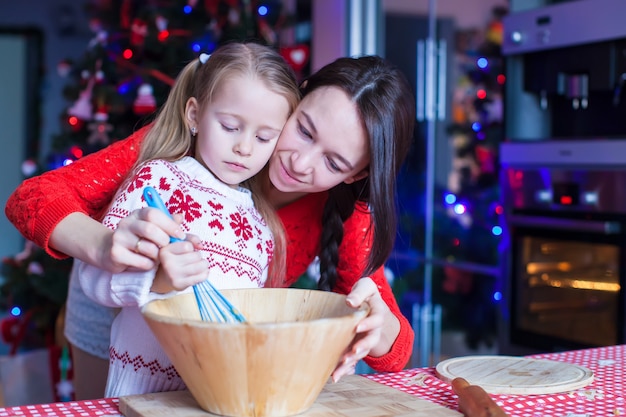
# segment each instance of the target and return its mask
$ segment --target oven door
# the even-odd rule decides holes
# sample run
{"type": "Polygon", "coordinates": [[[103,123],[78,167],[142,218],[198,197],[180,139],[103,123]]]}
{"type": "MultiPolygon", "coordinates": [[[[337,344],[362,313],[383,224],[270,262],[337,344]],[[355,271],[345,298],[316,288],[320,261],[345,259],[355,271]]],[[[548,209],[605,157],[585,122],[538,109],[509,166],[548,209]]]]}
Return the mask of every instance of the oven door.
{"type": "Polygon", "coordinates": [[[564,217],[562,212],[555,218],[548,211],[542,215],[516,213],[508,218],[512,247],[510,293],[510,341],[515,345],[547,351],[554,351],[620,344],[624,342],[624,306],[623,299],[626,223],[624,218],[594,218],[590,215],[576,215],[571,218],[564,217]]]}

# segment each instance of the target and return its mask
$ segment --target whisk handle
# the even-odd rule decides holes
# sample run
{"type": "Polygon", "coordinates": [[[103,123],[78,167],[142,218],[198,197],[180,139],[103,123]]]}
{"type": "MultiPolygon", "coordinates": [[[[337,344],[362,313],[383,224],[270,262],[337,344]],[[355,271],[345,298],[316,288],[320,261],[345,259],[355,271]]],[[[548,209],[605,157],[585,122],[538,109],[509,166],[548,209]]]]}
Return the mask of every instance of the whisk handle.
{"type": "MultiPolygon", "coordinates": [[[[164,204],[157,191],[151,186],[146,186],[143,191],[143,195],[149,207],[158,209],[167,215],[172,218],[171,214],[164,204]]],[[[174,237],[170,237],[170,243],[177,242],[183,240],[174,237]]]]}

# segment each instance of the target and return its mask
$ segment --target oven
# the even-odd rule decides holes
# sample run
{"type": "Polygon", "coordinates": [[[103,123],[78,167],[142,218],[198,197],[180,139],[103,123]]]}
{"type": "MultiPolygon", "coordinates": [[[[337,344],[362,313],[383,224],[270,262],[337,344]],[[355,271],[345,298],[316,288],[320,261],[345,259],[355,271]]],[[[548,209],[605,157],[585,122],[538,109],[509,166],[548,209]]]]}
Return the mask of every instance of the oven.
{"type": "Polygon", "coordinates": [[[595,167],[518,165],[509,164],[502,169],[502,193],[504,204],[508,247],[506,251],[503,275],[506,279],[505,294],[506,305],[501,320],[504,327],[500,340],[500,352],[516,354],[538,351],[558,351],[626,343],[625,287],[626,283],[626,166],[595,167]]]}
{"type": "Polygon", "coordinates": [[[626,12],[626,2],[622,0],[576,0],[510,13],[504,20],[503,51],[506,69],[504,130],[506,139],[500,148],[500,183],[504,210],[502,258],[502,298],[499,325],[499,351],[505,354],[528,354],[626,343],[626,115],[626,25],[622,22],[626,12]]]}

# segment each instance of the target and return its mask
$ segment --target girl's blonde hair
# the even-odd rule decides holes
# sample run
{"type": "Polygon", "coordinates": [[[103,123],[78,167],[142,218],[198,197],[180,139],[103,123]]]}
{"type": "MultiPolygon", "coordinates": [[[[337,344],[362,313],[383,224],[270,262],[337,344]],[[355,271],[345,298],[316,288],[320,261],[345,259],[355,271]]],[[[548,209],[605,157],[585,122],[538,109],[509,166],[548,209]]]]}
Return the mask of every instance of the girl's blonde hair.
{"type": "MultiPolygon", "coordinates": [[[[300,93],[294,72],[281,55],[269,47],[251,42],[232,42],[219,47],[204,64],[198,59],[187,64],[179,74],[166,101],[159,111],[154,122],[143,140],[137,165],[156,158],[173,161],[193,153],[195,142],[186,122],[185,113],[186,104],[189,98],[195,97],[201,109],[205,108],[212,100],[221,83],[234,76],[246,76],[262,81],[269,90],[286,98],[289,105],[289,115],[294,111],[300,101],[300,93]]],[[[266,198],[262,187],[263,181],[257,178],[261,174],[257,174],[242,185],[250,189],[256,207],[263,217],[273,234],[274,240],[274,252],[265,286],[281,286],[284,281],[285,269],[286,238],[284,228],[273,206],[266,198]]]]}

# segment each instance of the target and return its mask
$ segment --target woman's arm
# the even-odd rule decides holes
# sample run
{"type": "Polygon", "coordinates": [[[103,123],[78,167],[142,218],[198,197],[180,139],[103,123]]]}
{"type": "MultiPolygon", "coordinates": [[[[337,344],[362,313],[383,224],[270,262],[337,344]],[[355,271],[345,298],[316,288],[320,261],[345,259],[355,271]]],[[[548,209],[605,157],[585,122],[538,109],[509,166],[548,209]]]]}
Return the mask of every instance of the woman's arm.
{"type": "MultiPolygon", "coordinates": [[[[369,338],[360,342],[362,346],[367,345],[366,352],[371,354],[364,359],[370,366],[380,372],[401,370],[407,363],[412,353],[414,333],[408,321],[401,313],[382,267],[369,277],[375,285],[364,285],[357,298],[373,296],[369,304],[375,303],[378,308],[367,319],[373,319],[363,323],[368,326],[379,327],[381,333],[374,331],[369,338]],[[375,337],[377,342],[370,343],[375,337]]],[[[303,274],[318,252],[322,226],[321,221],[323,208],[327,198],[327,193],[318,193],[305,196],[279,209],[278,213],[285,227],[289,244],[287,251],[287,272],[285,285],[291,285],[303,274]]],[[[339,249],[338,280],[333,291],[348,295],[357,282],[361,280],[368,256],[371,238],[370,227],[370,214],[365,206],[361,204],[344,224],[344,238],[339,249]]],[[[339,369],[339,375],[347,374],[339,369]]]]}
{"type": "Polygon", "coordinates": [[[166,244],[170,235],[178,236],[182,234],[177,224],[156,210],[146,208],[135,212],[121,222],[115,232],[105,227],[97,219],[109,205],[117,189],[136,162],[140,145],[146,131],[147,126],[136,132],[127,139],[117,142],[98,152],[86,156],[69,165],[26,180],[9,197],[5,209],[6,216],[24,237],[42,247],[53,257],[60,258],[71,256],[112,272],[119,272],[131,266],[144,270],[154,268],[159,246],[166,244]],[[140,254],[136,252],[137,242],[143,237],[140,254]]]}
{"type": "MultiPolygon", "coordinates": [[[[368,354],[364,359],[369,366],[380,372],[391,372],[398,371],[404,368],[410,359],[413,349],[414,333],[410,324],[401,312],[391,288],[384,274],[384,268],[381,267],[369,276],[376,286],[377,292],[384,303],[377,310],[379,315],[374,318],[369,317],[361,323],[374,329],[378,326],[380,334],[366,335],[367,339],[357,342],[363,346],[369,347],[368,354]],[[371,344],[375,336],[379,336],[375,344],[371,344]]],[[[367,287],[358,294],[352,294],[354,285],[361,280],[364,267],[367,262],[372,235],[370,227],[370,213],[364,205],[359,205],[351,216],[344,224],[344,237],[339,249],[338,281],[334,290],[341,293],[355,295],[355,301],[360,300],[364,296],[371,297],[370,305],[378,301],[377,294],[371,295],[372,291],[367,287]]]]}
{"type": "Polygon", "coordinates": [[[82,257],[86,261],[94,261],[93,244],[86,248],[85,242],[90,242],[92,238],[101,243],[105,236],[97,232],[96,221],[91,222],[90,217],[97,217],[107,208],[115,192],[134,164],[138,156],[139,146],[147,128],[143,128],[124,140],[116,142],[101,151],[86,156],[67,166],[56,169],[26,180],[13,192],[7,201],[5,212],[7,217],[25,238],[32,241],[56,258],[71,256],[82,257]],[[72,212],[78,214],[67,221],[62,223],[72,212]],[[80,236],[76,236],[76,230],[81,230],[80,236]]]}

